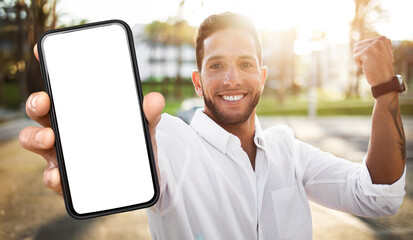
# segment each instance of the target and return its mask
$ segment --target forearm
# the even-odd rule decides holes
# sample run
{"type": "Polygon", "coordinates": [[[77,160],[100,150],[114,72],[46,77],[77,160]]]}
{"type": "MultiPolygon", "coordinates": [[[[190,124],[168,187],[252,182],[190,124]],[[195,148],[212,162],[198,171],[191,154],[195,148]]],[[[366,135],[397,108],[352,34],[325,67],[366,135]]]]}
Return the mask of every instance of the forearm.
{"type": "Polygon", "coordinates": [[[406,155],[406,142],[399,108],[398,95],[395,91],[381,96],[376,99],[372,117],[372,129],[370,142],[366,161],[368,169],[370,173],[371,179],[374,184],[391,184],[397,181],[402,175],[404,170],[406,155]]]}
{"type": "Polygon", "coordinates": [[[366,165],[352,162],[334,156],[320,150],[298,140],[296,146],[300,155],[296,158],[303,162],[302,168],[305,169],[303,173],[302,179],[307,195],[309,199],[323,206],[356,215],[366,217],[372,217],[387,216],[396,214],[402,202],[405,193],[404,188],[405,184],[403,179],[392,185],[378,185],[372,184],[370,173],[366,165]]]}

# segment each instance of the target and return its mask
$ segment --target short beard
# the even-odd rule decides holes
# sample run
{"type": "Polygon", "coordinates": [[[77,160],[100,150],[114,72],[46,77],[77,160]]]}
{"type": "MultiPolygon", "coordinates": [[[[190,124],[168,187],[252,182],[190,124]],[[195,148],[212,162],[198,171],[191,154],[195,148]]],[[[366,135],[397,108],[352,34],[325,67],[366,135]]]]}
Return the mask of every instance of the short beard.
{"type": "Polygon", "coordinates": [[[216,105],[213,104],[212,100],[204,95],[204,102],[205,104],[219,122],[219,123],[227,125],[232,124],[237,124],[242,123],[248,120],[258,103],[260,98],[260,94],[254,93],[252,100],[249,105],[245,112],[238,116],[230,115],[230,113],[226,113],[217,109],[216,105]]]}

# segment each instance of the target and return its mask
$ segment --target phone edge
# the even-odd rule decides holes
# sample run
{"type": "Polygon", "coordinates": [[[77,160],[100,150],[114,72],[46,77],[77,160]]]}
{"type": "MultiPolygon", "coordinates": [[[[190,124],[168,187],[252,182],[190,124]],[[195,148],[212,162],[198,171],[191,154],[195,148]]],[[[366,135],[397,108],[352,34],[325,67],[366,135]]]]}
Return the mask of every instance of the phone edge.
{"type": "Polygon", "coordinates": [[[49,117],[51,126],[55,134],[55,146],[62,187],[62,191],[67,212],[72,218],[81,220],[129,211],[151,207],[157,202],[160,196],[159,180],[157,175],[156,166],[147,120],[144,114],[142,105],[143,97],[138,67],[138,63],[135,51],[132,31],[127,23],[118,19],[111,19],[113,20],[108,20],[55,29],[49,30],[42,33],[38,39],[37,46],[40,67],[46,93],[49,95],[50,101],[50,106],[49,117]],[[111,209],[81,214],[77,213],[74,208],[71,200],[70,189],[69,187],[60,138],[53,99],[53,95],[51,89],[48,74],[44,60],[44,56],[42,48],[42,42],[48,35],[60,32],[75,30],[102,25],[113,24],[119,24],[124,28],[127,36],[129,50],[132,63],[138,100],[140,107],[141,118],[144,128],[145,138],[151,171],[154,194],[152,198],[147,202],[111,209]]]}

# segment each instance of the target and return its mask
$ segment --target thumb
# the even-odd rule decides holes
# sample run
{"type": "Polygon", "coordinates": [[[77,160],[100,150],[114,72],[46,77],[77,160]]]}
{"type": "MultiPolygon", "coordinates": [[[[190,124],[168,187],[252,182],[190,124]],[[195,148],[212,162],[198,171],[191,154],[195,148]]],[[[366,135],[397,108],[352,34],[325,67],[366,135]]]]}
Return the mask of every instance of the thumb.
{"type": "Polygon", "coordinates": [[[39,60],[38,51],[37,47],[37,43],[36,43],[33,49],[34,54],[37,60],[39,60]]]}
{"type": "Polygon", "coordinates": [[[144,96],[143,105],[143,110],[147,120],[148,120],[148,125],[152,136],[159,122],[161,118],[161,113],[165,105],[165,101],[163,95],[157,92],[151,92],[144,96]]]}
{"type": "Polygon", "coordinates": [[[161,181],[159,168],[158,167],[158,160],[156,139],[155,134],[156,136],[156,127],[159,122],[161,118],[161,113],[165,105],[165,100],[161,93],[155,92],[151,92],[144,96],[143,105],[143,110],[145,115],[148,122],[148,125],[151,137],[152,146],[155,160],[156,168],[157,173],[159,181],[161,181]]]}

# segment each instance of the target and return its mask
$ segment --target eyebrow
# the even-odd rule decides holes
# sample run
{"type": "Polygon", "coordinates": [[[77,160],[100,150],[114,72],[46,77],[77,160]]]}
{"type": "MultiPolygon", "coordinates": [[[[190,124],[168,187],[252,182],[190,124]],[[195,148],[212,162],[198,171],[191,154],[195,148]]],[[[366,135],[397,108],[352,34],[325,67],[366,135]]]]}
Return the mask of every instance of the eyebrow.
{"type": "Polygon", "coordinates": [[[206,63],[211,61],[218,60],[226,58],[225,57],[221,55],[215,55],[217,56],[212,56],[207,59],[206,62],[206,63]]]}

